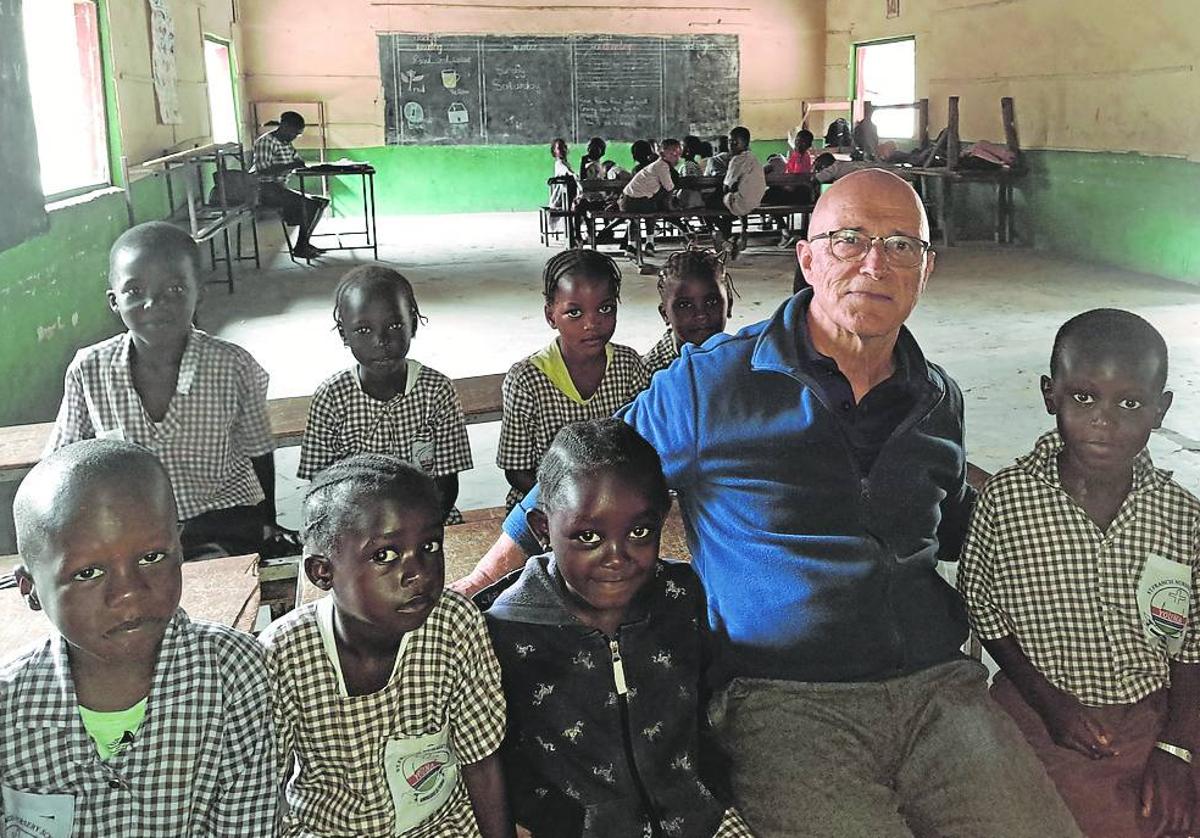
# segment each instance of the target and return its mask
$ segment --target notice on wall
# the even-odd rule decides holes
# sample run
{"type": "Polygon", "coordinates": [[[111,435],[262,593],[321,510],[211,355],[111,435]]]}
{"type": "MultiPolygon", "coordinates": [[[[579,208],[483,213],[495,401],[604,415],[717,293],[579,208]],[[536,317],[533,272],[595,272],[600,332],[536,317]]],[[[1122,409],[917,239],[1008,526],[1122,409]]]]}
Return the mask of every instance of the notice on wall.
{"type": "Polygon", "coordinates": [[[159,121],[163,124],[182,124],[179,107],[177,87],[178,77],[176,62],[175,29],[167,0],[148,0],[150,12],[152,75],[158,107],[159,121]]]}

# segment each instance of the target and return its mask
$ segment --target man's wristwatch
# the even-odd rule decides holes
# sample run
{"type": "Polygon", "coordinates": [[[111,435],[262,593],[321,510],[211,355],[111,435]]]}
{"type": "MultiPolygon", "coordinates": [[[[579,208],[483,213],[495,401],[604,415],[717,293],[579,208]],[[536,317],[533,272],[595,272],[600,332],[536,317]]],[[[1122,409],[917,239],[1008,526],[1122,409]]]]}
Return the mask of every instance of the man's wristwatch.
{"type": "Polygon", "coordinates": [[[1157,741],[1153,744],[1155,748],[1172,755],[1189,764],[1193,763],[1193,755],[1191,751],[1185,748],[1163,741],[1157,741]]]}

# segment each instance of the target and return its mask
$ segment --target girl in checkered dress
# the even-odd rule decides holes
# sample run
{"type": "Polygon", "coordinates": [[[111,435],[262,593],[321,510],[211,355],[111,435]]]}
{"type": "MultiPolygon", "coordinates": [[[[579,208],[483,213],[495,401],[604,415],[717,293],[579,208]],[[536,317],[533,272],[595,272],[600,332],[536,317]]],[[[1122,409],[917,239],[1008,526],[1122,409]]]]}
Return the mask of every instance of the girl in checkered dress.
{"type": "Polygon", "coordinates": [[[713,249],[691,249],[671,254],[660,273],[657,288],[660,296],[659,313],[668,328],[662,338],[641,358],[650,375],[669,366],[678,356],[683,344],[690,343],[698,346],[715,334],[723,332],[733,307],[734,288],[721,256],[713,249]]]}
{"type": "Polygon", "coordinates": [[[410,282],[398,272],[381,265],[362,265],[345,274],[335,290],[334,319],[339,335],[358,363],[324,381],[313,395],[302,443],[298,477],[310,480],[318,471],[347,456],[366,452],[390,454],[415,464],[435,479],[447,524],[461,523],[462,518],[454,504],[459,490],[458,473],[473,466],[462,406],[450,378],[407,357],[411,343],[423,321],[410,282]]]}
{"type": "Polygon", "coordinates": [[[559,428],[570,422],[610,416],[648,385],[649,375],[634,349],[609,342],[615,330],[621,280],[621,271],[611,257],[589,249],[572,249],[558,253],[548,261],[543,272],[544,311],[547,324],[559,335],[544,349],[512,365],[502,386],[503,410],[497,460],[511,487],[505,505],[510,509],[534,486],[536,469],[559,428]]]}
{"type": "Polygon", "coordinates": [[[497,664],[482,616],[466,598],[445,589],[441,498],[429,475],[389,455],[359,454],[336,463],[316,476],[303,501],[304,572],[314,585],[330,594],[283,616],[261,634],[272,688],[275,729],[287,810],[280,835],[286,838],[317,835],[368,838],[510,838],[512,831],[497,751],[505,730],[505,708],[497,664]]]}
{"type": "Polygon", "coordinates": [[[707,654],[706,603],[701,583],[688,563],[659,560],[660,532],[671,501],[657,452],[632,427],[614,418],[569,424],[560,431],[538,470],[540,500],[528,519],[549,551],[479,594],[500,664],[510,720],[501,753],[515,818],[537,838],[669,836],[673,838],[733,838],[752,834],[742,818],[713,792],[726,784],[707,758],[701,739],[707,654]]]}

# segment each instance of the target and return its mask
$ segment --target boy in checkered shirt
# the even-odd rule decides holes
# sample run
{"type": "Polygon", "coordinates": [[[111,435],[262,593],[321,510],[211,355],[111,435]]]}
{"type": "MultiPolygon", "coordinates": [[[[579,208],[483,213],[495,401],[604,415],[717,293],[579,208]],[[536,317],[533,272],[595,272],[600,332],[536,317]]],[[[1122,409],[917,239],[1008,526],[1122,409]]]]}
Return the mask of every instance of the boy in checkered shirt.
{"type": "Polygon", "coordinates": [[[145,446],[160,458],[171,480],[183,527],[181,538],[186,558],[211,551],[214,544],[227,554],[294,555],[298,547],[293,535],[276,524],[273,442],[266,409],[267,374],[246,350],[193,327],[200,291],[200,250],[188,233],[166,222],[151,222],[130,228],[117,239],[110,250],[108,302],[128,331],[79,351],[67,369],[63,397],[46,453],[86,438],[127,440],[145,446]]]}
{"type": "Polygon", "coordinates": [[[542,350],[512,365],[502,384],[502,420],[496,461],[512,488],[505,499],[509,510],[534,486],[537,466],[560,428],[571,422],[610,417],[648,385],[650,375],[634,349],[610,342],[616,327],[621,281],[620,269],[611,257],[591,249],[568,249],[552,256],[543,271],[544,314],[548,324],[559,336],[542,350]]]}
{"type": "Polygon", "coordinates": [[[47,456],[24,479],[13,506],[22,563],[14,575],[31,609],[44,611],[55,629],[50,638],[0,668],[0,834],[48,836],[273,836],[276,825],[277,792],[268,681],[263,652],[253,638],[228,627],[190,619],[180,607],[181,556],[175,504],[168,476],[150,451],[128,442],[88,439],[47,456]]]}
{"type": "Polygon", "coordinates": [[[415,464],[435,479],[447,525],[463,522],[455,503],[459,490],[458,473],[473,467],[463,409],[452,383],[446,376],[407,357],[411,343],[423,319],[410,283],[402,274],[381,265],[362,265],[344,275],[334,293],[334,319],[339,335],[358,363],[321,383],[312,399],[302,443],[298,477],[310,480],[316,472],[349,455],[364,452],[391,454],[415,464]]]}
{"type": "Polygon", "coordinates": [[[958,581],[975,630],[1002,669],[991,689],[1039,755],[1085,834],[1090,836],[1191,835],[1197,795],[1192,759],[1200,744],[1200,633],[1195,622],[1200,608],[1200,502],[1152,463],[1145,445],[1172,403],[1167,390],[1167,348],[1160,334],[1144,320],[1126,311],[1098,309],[1074,317],[1060,328],[1041,388],[1047,411],[1056,417],[1057,431],[1044,434],[1031,453],[994,475],[980,496],[963,551],[958,581]]]}
{"type": "Polygon", "coordinates": [[[362,453],[337,462],[316,475],[303,502],[304,571],[313,584],[331,594],[280,619],[262,633],[274,692],[275,722],[287,808],[282,835],[448,838],[512,836],[497,750],[505,732],[505,708],[499,670],[482,616],[467,599],[444,589],[443,509],[432,479],[422,471],[392,456],[362,453]]]}

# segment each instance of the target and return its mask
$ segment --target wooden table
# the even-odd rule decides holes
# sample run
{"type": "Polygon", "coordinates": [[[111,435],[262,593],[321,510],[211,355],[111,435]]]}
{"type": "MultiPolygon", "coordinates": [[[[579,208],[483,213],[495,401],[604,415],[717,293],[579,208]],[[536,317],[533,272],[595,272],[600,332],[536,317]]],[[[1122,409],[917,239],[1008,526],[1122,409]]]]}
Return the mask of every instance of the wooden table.
{"type": "Polygon", "coordinates": [[[306,197],[305,181],[312,178],[327,179],[332,177],[351,176],[360,176],[363,206],[363,229],[344,232],[319,233],[315,231],[310,234],[310,239],[336,236],[337,244],[333,246],[319,245],[324,251],[372,249],[374,259],[378,260],[378,247],[377,224],[374,183],[375,168],[366,163],[323,163],[296,169],[293,173],[298,179],[301,196],[306,197]],[[342,243],[342,236],[364,236],[364,243],[347,245],[342,243]]]}

